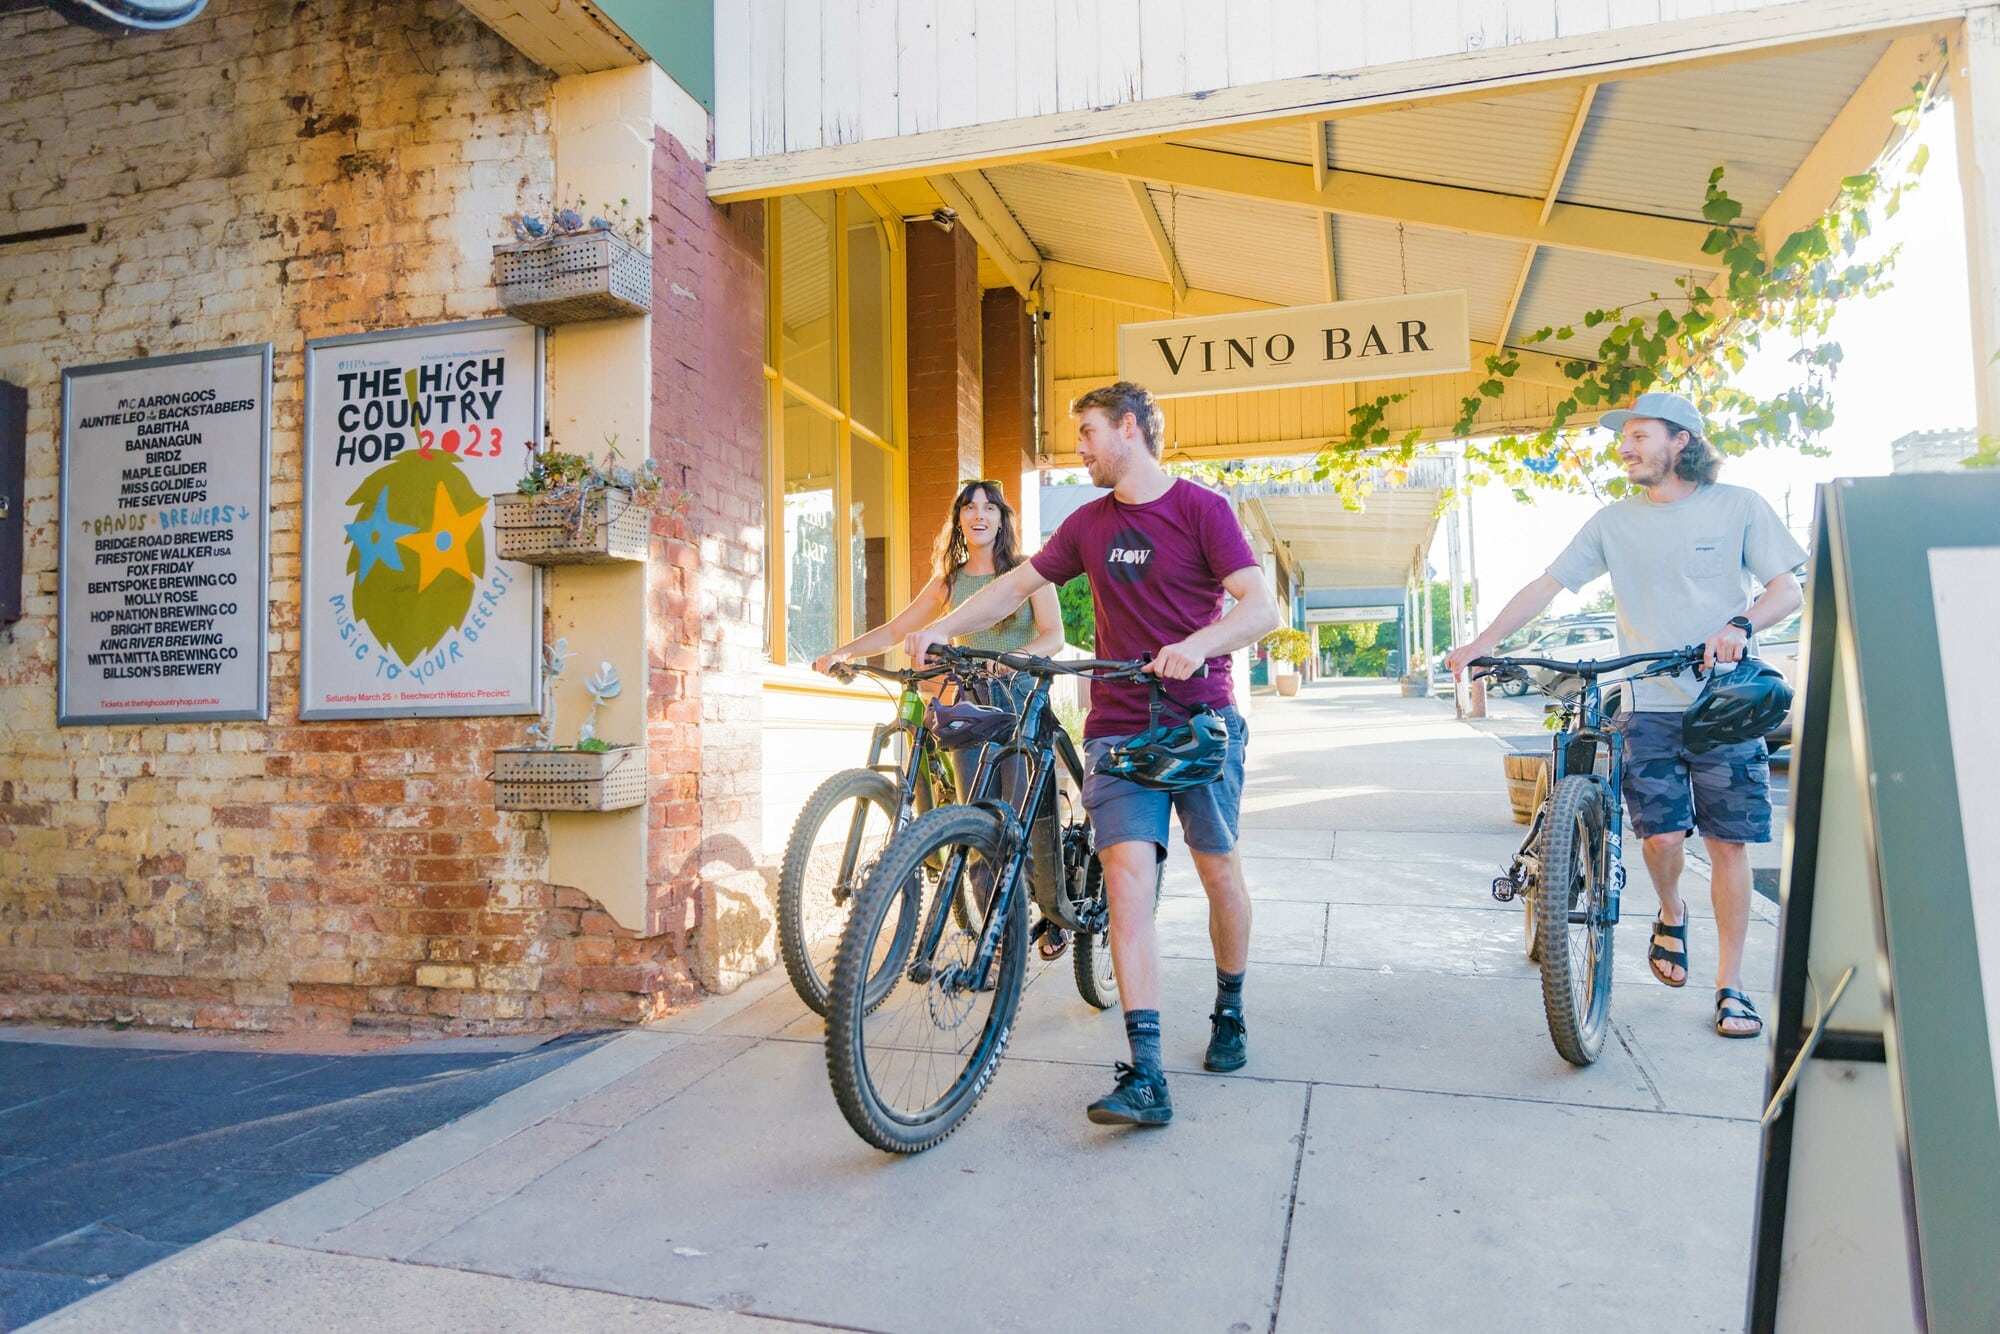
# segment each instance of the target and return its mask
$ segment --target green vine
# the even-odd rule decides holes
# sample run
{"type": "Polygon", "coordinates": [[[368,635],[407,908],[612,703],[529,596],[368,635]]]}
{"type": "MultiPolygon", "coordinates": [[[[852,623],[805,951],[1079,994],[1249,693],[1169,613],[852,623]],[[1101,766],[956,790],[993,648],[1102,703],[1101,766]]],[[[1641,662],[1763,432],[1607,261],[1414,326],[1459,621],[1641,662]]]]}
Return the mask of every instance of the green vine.
{"type": "MultiPolygon", "coordinates": [[[[1506,348],[1483,359],[1483,378],[1461,404],[1450,435],[1462,441],[1472,484],[1500,482],[1525,501],[1532,490],[1625,492],[1614,441],[1587,440],[1576,421],[1658,388],[1689,396],[1710,426],[1710,443],[1727,456],[1769,446],[1822,455],[1816,436],[1833,422],[1833,388],[1843,349],[1827,335],[1836,309],[1845,300],[1876,295],[1888,287],[1898,247],[1866,261],[1857,254],[1879,217],[1892,217],[1925,166],[1928,152],[1920,147],[1900,169],[1890,161],[1843,180],[1836,200],[1819,219],[1794,233],[1768,256],[1754,231],[1738,225],[1744,207],[1723,188],[1724,168],[1710,172],[1701,210],[1709,229],[1702,250],[1716,260],[1717,271],[1704,280],[1691,273],[1675,280],[1675,291],[1583,315],[1579,326],[1543,327],[1521,341],[1524,346],[1549,349],[1568,383],[1540,431],[1477,438],[1478,418],[1520,376],[1522,356],[1506,348]],[[1731,383],[1768,335],[1796,339],[1794,383],[1765,398],[1731,383]]],[[[1309,466],[1260,469],[1253,465],[1181,464],[1177,470],[1210,482],[1309,481],[1331,484],[1348,508],[1359,508],[1378,477],[1394,483],[1427,446],[1421,428],[1398,432],[1389,425],[1389,410],[1409,394],[1384,394],[1349,409],[1346,435],[1328,441],[1309,466]]],[[[1928,98],[1930,86],[1920,83],[1896,123],[1909,130],[1928,98]]],[[[1984,442],[1981,458],[2000,464],[2000,447],[1984,442]]]]}

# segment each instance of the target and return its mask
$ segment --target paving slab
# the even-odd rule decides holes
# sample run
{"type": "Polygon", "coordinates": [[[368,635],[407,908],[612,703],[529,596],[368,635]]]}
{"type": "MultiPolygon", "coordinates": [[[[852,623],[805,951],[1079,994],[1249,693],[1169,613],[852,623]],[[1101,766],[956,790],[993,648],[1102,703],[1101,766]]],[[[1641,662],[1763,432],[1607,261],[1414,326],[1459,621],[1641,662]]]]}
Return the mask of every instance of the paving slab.
{"type": "Polygon", "coordinates": [[[818,1321],[808,1325],[476,1273],[413,1266],[227,1238],[196,1248],[30,1327],[39,1334],[126,1334],[139,1329],[173,1334],[319,1334],[328,1329],[426,1330],[444,1334],[540,1334],[552,1330],[585,1330],[621,1334],[779,1334],[783,1331],[836,1329],[818,1321]]]}
{"type": "Polygon", "coordinates": [[[1011,1060],[961,1131],[927,1154],[905,1159],[879,1154],[856,1139],[832,1103],[820,1054],[804,1044],[764,1043],[640,1121],[413,1256],[414,1260],[707,1306],[916,1334],[959,1325],[996,1330],[1127,1330],[1267,1328],[1305,1099],[1303,1087],[1228,1080],[1188,1080],[1176,1089],[1175,1125],[1155,1134],[1093,1126],[1075,1111],[1105,1087],[1104,1069],[1011,1060]]]}
{"type": "Polygon", "coordinates": [[[1317,1334],[1321,1331],[1484,1331],[1493,1334],[1737,1331],[1743,1326],[1758,1142],[1755,1124],[1531,1102],[1459,1099],[1384,1090],[1315,1087],[1277,1329],[1280,1334],[1317,1334]]]}

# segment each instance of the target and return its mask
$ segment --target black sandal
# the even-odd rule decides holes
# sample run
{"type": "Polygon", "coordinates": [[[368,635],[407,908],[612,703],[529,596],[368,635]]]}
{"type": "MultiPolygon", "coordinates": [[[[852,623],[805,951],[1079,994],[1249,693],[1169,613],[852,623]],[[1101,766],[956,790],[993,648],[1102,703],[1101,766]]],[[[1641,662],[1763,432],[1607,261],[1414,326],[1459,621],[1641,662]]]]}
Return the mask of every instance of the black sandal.
{"type": "Polygon", "coordinates": [[[1676,925],[1665,924],[1657,914],[1652,923],[1654,937],[1664,935],[1680,941],[1684,947],[1677,952],[1658,944],[1656,939],[1650,940],[1647,957],[1649,968],[1661,983],[1672,988],[1679,988],[1685,985],[1688,977],[1688,956],[1685,946],[1689,919],[1685,909],[1682,922],[1676,925]],[[1662,963],[1682,969],[1678,980],[1668,977],[1661,967],[1662,963]]]}
{"type": "Polygon", "coordinates": [[[1031,931],[1031,938],[1036,940],[1039,955],[1043,960],[1052,962],[1060,959],[1067,952],[1070,942],[1069,932],[1047,917],[1040,917],[1031,931]]]}
{"type": "Polygon", "coordinates": [[[1749,996],[1738,990],[1723,987],[1716,992],[1716,1006],[1715,1029],[1719,1036],[1734,1039],[1761,1037],[1763,1021],[1754,1008],[1749,996]],[[1725,1020],[1753,1020],[1758,1027],[1748,1030],[1730,1030],[1723,1027],[1725,1020]]]}

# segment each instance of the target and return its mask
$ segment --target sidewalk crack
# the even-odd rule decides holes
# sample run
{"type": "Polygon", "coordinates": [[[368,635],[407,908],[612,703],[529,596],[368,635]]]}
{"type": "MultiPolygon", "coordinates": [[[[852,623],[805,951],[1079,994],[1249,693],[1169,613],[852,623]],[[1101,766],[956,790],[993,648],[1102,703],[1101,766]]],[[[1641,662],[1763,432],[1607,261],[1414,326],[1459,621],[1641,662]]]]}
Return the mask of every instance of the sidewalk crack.
{"type": "Polygon", "coordinates": [[[1307,1084],[1300,1128],[1297,1138],[1298,1151],[1296,1155],[1273,1295],[1268,1330],[1273,1334],[1277,1330],[1294,1218],[1297,1206],[1299,1186],[1309,1133],[1309,1125],[1313,1086],[1307,1084]]]}
{"type": "Polygon", "coordinates": [[[1652,1069],[1647,1061],[1641,1056],[1636,1037],[1625,1024],[1612,1020],[1611,1030],[1638,1070],[1656,1104],[1658,1110],[1664,1112],[1668,1110],[1652,1069]]]}

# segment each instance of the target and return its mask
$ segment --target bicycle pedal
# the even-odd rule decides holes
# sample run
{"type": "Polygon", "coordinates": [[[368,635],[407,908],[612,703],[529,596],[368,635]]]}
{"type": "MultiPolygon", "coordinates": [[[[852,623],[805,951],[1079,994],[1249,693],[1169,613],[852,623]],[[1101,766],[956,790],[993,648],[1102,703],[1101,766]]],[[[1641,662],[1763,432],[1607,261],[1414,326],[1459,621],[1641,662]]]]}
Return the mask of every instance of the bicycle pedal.
{"type": "Polygon", "coordinates": [[[1512,877],[1503,875],[1494,879],[1492,883],[1491,892],[1494,899],[1501,902],[1510,902],[1517,897],[1520,887],[1512,877]]]}

